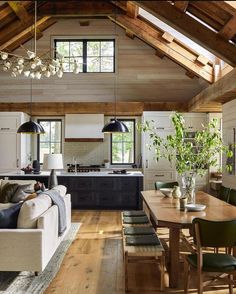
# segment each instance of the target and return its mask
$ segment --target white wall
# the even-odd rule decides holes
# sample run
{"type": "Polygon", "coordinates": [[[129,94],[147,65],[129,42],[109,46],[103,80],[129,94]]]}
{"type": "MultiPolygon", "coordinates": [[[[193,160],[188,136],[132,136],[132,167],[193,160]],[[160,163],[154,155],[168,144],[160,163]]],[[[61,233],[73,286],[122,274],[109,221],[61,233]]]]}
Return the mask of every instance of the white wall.
{"type": "MultiPolygon", "coordinates": [[[[223,139],[225,143],[226,144],[233,143],[233,128],[236,128],[236,99],[234,100],[229,102],[223,105],[223,139]]],[[[226,172],[224,172],[223,175],[223,184],[224,186],[236,189],[236,175],[234,174],[230,175],[226,172]]],[[[223,157],[223,163],[225,163],[225,159],[223,157]]]]}

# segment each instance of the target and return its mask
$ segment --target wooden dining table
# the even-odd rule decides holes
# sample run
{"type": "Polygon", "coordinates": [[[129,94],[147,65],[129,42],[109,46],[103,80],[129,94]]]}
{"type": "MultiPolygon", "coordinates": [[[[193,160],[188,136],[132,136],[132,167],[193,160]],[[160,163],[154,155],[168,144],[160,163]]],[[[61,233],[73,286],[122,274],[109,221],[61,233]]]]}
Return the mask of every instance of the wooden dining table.
{"type": "Polygon", "coordinates": [[[157,226],[167,227],[169,230],[169,279],[169,284],[171,288],[175,288],[178,286],[179,276],[180,248],[180,237],[181,229],[186,228],[191,228],[193,219],[197,217],[212,220],[224,221],[225,220],[236,219],[236,207],[214,197],[204,192],[200,191],[196,192],[196,203],[206,205],[206,208],[202,211],[197,212],[184,210],[180,210],[179,201],[172,198],[166,197],[158,190],[141,191],[144,206],[149,212],[157,226]]]}

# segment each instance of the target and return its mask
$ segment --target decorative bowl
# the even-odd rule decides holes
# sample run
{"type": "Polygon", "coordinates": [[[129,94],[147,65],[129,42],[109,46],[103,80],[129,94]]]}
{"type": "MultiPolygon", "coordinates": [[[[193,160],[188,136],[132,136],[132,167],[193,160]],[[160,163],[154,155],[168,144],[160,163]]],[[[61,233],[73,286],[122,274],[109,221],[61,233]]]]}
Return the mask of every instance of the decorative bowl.
{"type": "Polygon", "coordinates": [[[160,188],[160,192],[162,193],[167,197],[172,197],[173,188],[160,188]]]}
{"type": "Polygon", "coordinates": [[[206,207],[206,205],[200,204],[188,204],[186,206],[185,204],[185,208],[188,210],[186,211],[203,211],[206,207]]]}

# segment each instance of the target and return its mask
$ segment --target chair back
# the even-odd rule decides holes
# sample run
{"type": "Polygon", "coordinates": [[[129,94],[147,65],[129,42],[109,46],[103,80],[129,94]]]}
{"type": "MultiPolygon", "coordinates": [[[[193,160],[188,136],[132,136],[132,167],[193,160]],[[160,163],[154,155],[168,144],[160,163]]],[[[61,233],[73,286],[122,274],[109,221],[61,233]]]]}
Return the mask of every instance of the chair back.
{"type": "Polygon", "coordinates": [[[155,189],[158,190],[162,188],[173,188],[175,186],[179,186],[178,182],[174,181],[176,182],[162,182],[159,181],[155,182],[155,189]]]}
{"type": "Polygon", "coordinates": [[[229,195],[230,189],[231,188],[228,188],[222,185],[220,188],[218,195],[218,197],[219,199],[224,201],[227,202],[228,202],[229,195]]]}
{"type": "Polygon", "coordinates": [[[211,221],[199,218],[195,218],[192,223],[193,223],[194,233],[194,243],[197,244],[196,235],[196,226],[198,226],[201,246],[206,247],[215,247],[213,248],[222,247],[232,247],[236,246],[236,219],[227,221],[211,221]]]}
{"type": "Polygon", "coordinates": [[[232,205],[236,206],[236,190],[235,189],[231,189],[229,193],[229,203],[232,205]]]}

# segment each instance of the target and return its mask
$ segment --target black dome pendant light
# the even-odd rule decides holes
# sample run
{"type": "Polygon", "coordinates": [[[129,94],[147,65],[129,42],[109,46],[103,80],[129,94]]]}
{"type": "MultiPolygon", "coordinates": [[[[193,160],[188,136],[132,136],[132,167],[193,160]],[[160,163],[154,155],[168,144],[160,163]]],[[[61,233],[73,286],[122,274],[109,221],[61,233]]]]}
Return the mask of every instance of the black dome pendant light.
{"type": "MultiPolygon", "coordinates": [[[[18,128],[17,133],[34,134],[44,134],[45,132],[45,131],[41,125],[33,121],[32,120],[32,78],[30,78],[30,119],[29,121],[24,123],[18,128]]],[[[37,12],[37,1],[35,1],[35,14],[34,31],[34,35],[35,41],[34,39],[35,45],[35,55],[36,53],[36,30],[37,12]]],[[[32,47],[32,43],[31,41],[31,45],[32,47]]]]}
{"type": "MultiPolygon", "coordinates": [[[[116,102],[117,98],[116,88],[116,83],[117,77],[115,72],[114,83],[114,88],[115,106],[115,115],[114,119],[110,119],[112,120],[106,124],[105,125],[102,130],[103,133],[125,133],[129,132],[129,131],[126,125],[122,122],[118,120],[117,121],[116,114],[116,108],[117,104],[116,102]]],[[[114,20],[115,26],[115,38],[116,36],[116,9],[118,8],[115,8],[115,22],[114,20]]],[[[116,3],[115,4],[116,6],[116,3]]],[[[116,54],[115,55],[116,57],[116,54]]]]}

